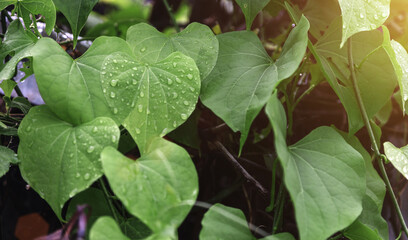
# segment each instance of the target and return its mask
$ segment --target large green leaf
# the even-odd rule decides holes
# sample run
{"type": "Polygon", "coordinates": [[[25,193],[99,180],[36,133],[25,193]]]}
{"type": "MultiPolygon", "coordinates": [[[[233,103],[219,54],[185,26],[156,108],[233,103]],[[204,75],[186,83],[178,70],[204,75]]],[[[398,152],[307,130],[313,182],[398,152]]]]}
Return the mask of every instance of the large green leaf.
{"type": "Polygon", "coordinates": [[[183,123],[193,111],[197,102],[201,84],[198,69],[192,59],[178,52],[174,52],[162,61],[150,65],[139,63],[136,58],[124,53],[118,53],[110,56],[105,60],[102,75],[102,85],[105,96],[113,112],[126,118],[123,124],[133,137],[139,148],[144,153],[146,144],[153,138],[159,136],[163,136],[183,123]]]}
{"type": "Polygon", "coordinates": [[[384,144],[384,148],[385,154],[394,167],[407,179],[408,179],[408,145],[400,148],[395,147],[391,142],[385,142],[384,144]]]}
{"type": "Polygon", "coordinates": [[[339,4],[341,9],[342,17],[342,32],[343,30],[342,36],[341,43],[340,47],[342,47],[349,37],[359,32],[364,31],[374,30],[383,24],[389,15],[390,9],[390,4],[391,0],[339,0],[339,4]]]}
{"type": "Polygon", "coordinates": [[[328,127],[317,128],[304,138],[292,146],[287,146],[284,137],[286,133],[286,122],[284,116],[283,107],[275,95],[273,95],[266,106],[266,112],[271,122],[275,136],[275,147],[284,172],[284,181],[294,204],[296,220],[302,240],[314,240],[325,239],[334,233],[350,225],[360,214],[362,210],[362,201],[365,191],[365,176],[364,161],[360,154],[344,141],[342,137],[334,130],[328,127]]]}
{"type": "MultiPolygon", "coordinates": [[[[357,83],[365,106],[368,117],[371,118],[385,105],[393,93],[397,83],[397,79],[394,68],[387,53],[382,46],[383,40],[382,33],[376,29],[372,31],[359,33],[352,37],[352,46],[354,63],[357,65],[356,70],[357,83]]],[[[340,49],[339,46],[341,39],[341,23],[339,17],[332,24],[321,39],[315,44],[316,52],[315,56],[318,61],[327,80],[340,99],[347,112],[349,125],[349,132],[354,133],[364,125],[362,119],[355,96],[349,70],[347,48],[340,49]]]]}
{"type": "Polygon", "coordinates": [[[310,22],[310,33],[318,40],[321,36],[327,29],[330,24],[336,17],[340,15],[340,10],[339,5],[337,0],[308,0],[305,7],[301,11],[310,22]]]}
{"type": "Polygon", "coordinates": [[[113,218],[106,216],[102,217],[100,217],[95,223],[91,229],[90,232],[90,240],[131,240],[121,232],[120,228],[113,218]]]}
{"type": "Polygon", "coordinates": [[[75,127],[68,123],[61,120],[45,105],[32,108],[22,121],[18,131],[20,142],[18,152],[21,161],[20,168],[23,176],[27,183],[38,192],[40,196],[48,202],[56,214],[61,218],[61,210],[65,202],[79,192],[87,188],[97,179],[102,175],[102,167],[99,160],[102,149],[106,146],[117,147],[119,136],[119,130],[114,121],[108,118],[98,118],[88,123],[80,125],[75,127]]]}
{"type": "Polygon", "coordinates": [[[0,80],[10,79],[14,76],[16,66],[19,61],[26,57],[31,56],[30,50],[33,46],[37,40],[33,33],[29,31],[24,29],[24,28],[19,20],[15,20],[9,25],[3,41],[0,47],[0,62],[3,63],[4,59],[9,55],[13,56],[5,65],[1,64],[0,67],[0,80]]]}
{"type": "Polygon", "coordinates": [[[52,0],[17,0],[16,3],[18,9],[22,15],[25,24],[27,29],[31,25],[32,19],[31,21],[30,12],[34,18],[36,15],[41,14],[45,19],[46,23],[46,27],[45,29],[47,34],[50,35],[54,27],[56,20],[56,11],[55,6],[52,0]]]}
{"type": "Polygon", "coordinates": [[[112,147],[105,148],[102,154],[102,160],[103,168],[113,191],[122,202],[129,212],[137,217],[149,227],[156,234],[164,238],[171,237],[175,237],[177,227],[179,226],[187,215],[194,203],[198,193],[198,180],[194,165],[191,160],[187,152],[182,148],[172,143],[160,138],[156,138],[149,146],[145,154],[135,161],[124,156],[112,147]]]}
{"type": "MultiPolygon", "coordinates": [[[[202,223],[202,229],[200,233],[200,240],[214,240],[218,239],[227,240],[255,240],[256,238],[252,235],[247,222],[245,216],[241,210],[239,209],[228,207],[221,204],[217,203],[210,208],[204,216],[202,223]]],[[[294,238],[291,234],[287,233],[281,233],[262,238],[261,240],[294,240],[294,238]]]]}
{"type": "Polygon", "coordinates": [[[270,0],[255,0],[257,1],[249,0],[235,0],[240,7],[245,17],[246,23],[246,28],[247,30],[251,30],[252,23],[258,13],[268,4],[270,0]]]}
{"type": "Polygon", "coordinates": [[[247,31],[226,33],[217,36],[220,44],[220,51],[217,64],[212,72],[205,80],[202,87],[201,98],[204,104],[227,123],[232,130],[241,132],[240,151],[246,140],[252,122],[267,101],[274,88],[278,85],[281,80],[290,76],[298,67],[305,53],[307,41],[307,33],[309,26],[307,19],[303,16],[299,23],[291,32],[283,48],[282,54],[275,64],[265,51],[262,44],[258,38],[254,33],[247,31]]]}
{"type": "Polygon", "coordinates": [[[125,118],[119,119],[109,107],[104,95],[102,88],[101,76],[103,60],[109,55],[116,52],[130,52],[130,49],[124,40],[114,37],[100,37],[94,41],[92,45],[84,55],[77,59],[73,60],[56,42],[49,38],[43,38],[38,41],[33,50],[34,62],[34,70],[39,89],[42,97],[52,111],[58,116],[66,121],[76,125],[90,121],[97,117],[103,116],[110,117],[119,123],[125,118]]]}
{"type": "Polygon", "coordinates": [[[90,13],[95,5],[99,0],[68,0],[70,1],[64,0],[53,0],[56,6],[63,14],[67,19],[71,27],[72,32],[74,39],[73,38],[74,49],[77,42],[77,38],[81,31],[90,13]]]}
{"type": "Polygon", "coordinates": [[[355,222],[345,230],[345,231],[350,239],[358,239],[358,236],[365,236],[365,239],[379,239],[388,240],[388,225],[381,215],[383,203],[386,191],[385,184],[373,166],[371,157],[359,141],[357,137],[350,135],[345,132],[338,131],[349,144],[362,155],[365,161],[366,175],[366,192],[363,201],[363,209],[361,214],[355,222]]]}
{"type": "Polygon", "coordinates": [[[192,58],[200,71],[200,76],[202,80],[205,79],[215,66],[218,54],[218,42],[212,31],[207,26],[197,23],[192,23],[185,29],[179,33],[169,36],[160,32],[150,25],[144,23],[140,23],[129,28],[127,34],[127,40],[131,46],[134,54],[139,61],[151,64],[158,62],[164,59],[173,52],[178,51],[192,58]]]}
{"type": "Polygon", "coordinates": [[[17,155],[14,151],[4,146],[0,146],[0,177],[1,177],[8,172],[9,168],[11,163],[16,164],[19,162],[17,155]]]}

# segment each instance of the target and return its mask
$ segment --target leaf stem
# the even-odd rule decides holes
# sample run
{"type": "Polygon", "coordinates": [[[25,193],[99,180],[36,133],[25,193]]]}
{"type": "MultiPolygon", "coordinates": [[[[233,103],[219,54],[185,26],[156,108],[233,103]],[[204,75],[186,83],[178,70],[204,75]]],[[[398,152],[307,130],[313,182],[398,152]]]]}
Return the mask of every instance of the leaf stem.
{"type": "Polygon", "coordinates": [[[273,223],[272,234],[274,234],[277,232],[282,219],[283,208],[285,200],[285,195],[286,197],[284,184],[285,183],[281,182],[276,203],[277,207],[275,210],[273,219],[273,223]]]}
{"type": "Polygon", "coordinates": [[[180,32],[180,28],[177,23],[175,19],[174,15],[172,11],[172,9],[169,5],[167,0],[163,0],[163,2],[170,17],[172,22],[173,22],[175,28],[177,32],[180,32]]]}
{"type": "Polygon", "coordinates": [[[355,70],[352,52],[351,36],[348,40],[348,56],[349,68],[351,75],[351,79],[353,83],[353,87],[362,116],[365,125],[368,132],[373,150],[379,166],[382,177],[385,182],[387,190],[392,200],[394,206],[396,210],[402,229],[408,237],[408,229],[402,214],[395,195],[388,177],[385,168],[383,161],[386,160],[386,156],[381,154],[372,129],[369,118],[366,111],[360,92],[357,82],[357,79],[355,74],[355,70]]]}
{"type": "Polygon", "coordinates": [[[99,183],[104,193],[104,195],[107,201],[111,212],[115,219],[117,223],[119,223],[119,219],[116,213],[115,207],[114,207],[112,202],[110,198],[110,196],[104,182],[101,177],[99,180],[99,183]]]}

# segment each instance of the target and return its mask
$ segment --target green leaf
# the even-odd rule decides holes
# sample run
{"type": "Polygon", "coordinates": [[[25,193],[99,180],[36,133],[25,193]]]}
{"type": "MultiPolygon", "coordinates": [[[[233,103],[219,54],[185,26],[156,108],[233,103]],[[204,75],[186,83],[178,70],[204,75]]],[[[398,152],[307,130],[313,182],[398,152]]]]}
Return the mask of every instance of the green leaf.
{"type": "Polygon", "coordinates": [[[30,16],[29,16],[28,12],[32,14],[34,18],[35,16],[36,15],[41,14],[45,19],[46,23],[46,27],[45,29],[47,34],[50,35],[54,27],[56,20],[56,11],[55,6],[52,0],[18,0],[17,5],[20,11],[24,12],[23,16],[24,22],[27,28],[30,26],[31,22],[30,16]],[[27,14],[24,13],[26,12],[27,14]]]}
{"type": "Polygon", "coordinates": [[[408,145],[400,148],[395,147],[391,142],[385,142],[384,144],[384,148],[385,154],[394,167],[406,178],[408,179],[408,145]]]}
{"type": "Polygon", "coordinates": [[[10,97],[11,97],[11,94],[15,86],[17,86],[17,83],[15,81],[11,80],[4,80],[0,83],[0,87],[3,91],[5,96],[10,97]]]}
{"type": "Polygon", "coordinates": [[[255,0],[257,1],[249,0],[235,0],[240,7],[245,17],[246,23],[246,28],[247,30],[251,30],[252,23],[258,13],[268,4],[270,0],[255,0]]]}
{"type": "Polygon", "coordinates": [[[145,152],[145,147],[153,137],[163,136],[183,123],[193,111],[198,100],[200,85],[200,81],[199,72],[192,59],[176,51],[160,62],[148,65],[139,63],[135,58],[129,55],[121,53],[115,54],[110,56],[105,60],[102,75],[103,88],[105,92],[105,97],[114,113],[121,117],[128,117],[122,122],[125,127],[133,137],[141,152],[145,152]]]}
{"type": "Polygon", "coordinates": [[[194,203],[198,192],[198,180],[194,165],[188,153],[182,148],[172,143],[160,138],[156,138],[149,146],[145,154],[135,161],[124,156],[112,147],[105,148],[101,155],[102,159],[103,168],[112,189],[115,194],[122,202],[129,212],[140,219],[144,223],[156,234],[164,238],[171,237],[175,237],[177,227],[179,226],[187,215],[194,203]]]}
{"type": "Polygon", "coordinates": [[[223,119],[232,130],[241,132],[240,152],[245,142],[252,122],[266,103],[270,95],[275,88],[283,79],[292,75],[298,67],[304,55],[306,49],[308,24],[306,18],[302,17],[300,22],[291,32],[283,48],[282,54],[275,64],[264,49],[262,44],[258,38],[254,33],[247,31],[226,33],[217,36],[220,44],[220,51],[217,64],[212,72],[203,82],[201,94],[201,99],[205,105],[213,111],[218,116],[223,119]]]}
{"type": "Polygon", "coordinates": [[[357,236],[361,235],[367,237],[364,239],[379,239],[388,240],[388,226],[381,214],[384,199],[386,191],[385,185],[382,179],[378,174],[373,165],[371,155],[367,152],[358,139],[358,138],[345,132],[342,132],[338,130],[338,131],[349,144],[363,156],[365,162],[366,174],[366,192],[363,201],[363,209],[361,214],[355,222],[345,230],[345,234],[350,238],[354,239],[358,239],[357,236]]]}
{"type": "Polygon", "coordinates": [[[90,122],[75,127],[70,124],[59,119],[46,105],[36,107],[32,108],[22,121],[18,131],[20,142],[18,152],[21,161],[20,169],[24,178],[30,186],[38,192],[40,196],[48,202],[58,217],[61,218],[61,210],[65,202],[79,192],[87,188],[97,179],[102,175],[102,167],[99,160],[102,149],[106,146],[117,147],[119,136],[119,130],[114,121],[108,118],[98,118],[90,122]]]}
{"type": "Polygon", "coordinates": [[[134,240],[137,239],[144,239],[151,235],[151,230],[142,222],[137,218],[133,217],[131,217],[120,223],[120,226],[125,235],[134,240]]]}
{"type": "Polygon", "coordinates": [[[404,47],[401,44],[394,40],[390,40],[390,34],[388,30],[385,26],[382,26],[384,39],[383,46],[385,50],[389,56],[394,68],[397,78],[401,94],[403,98],[402,105],[403,113],[405,113],[405,103],[408,99],[408,54],[404,47]]]}
{"type": "Polygon", "coordinates": [[[6,127],[0,126],[0,137],[1,135],[8,136],[17,136],[17,129],[12,127],[6,127]]]}
{"type": "Polygon", "coordinates": [[[310,33],[317,39],[319,39],[333,20],[340,15],[340,8],[337,0],[308,0],[305,6],[301,11],[310,22],[310,33]]]}
{"type": "Polygon", "coordinates": [[[100,116],[110,117],[119,123],[124,119],[118,119],[110,108],[104,95],[102,88],[101,76],[103,60],[109,55],[116,52],[130,52],[130,49],[124,40],[114,37],[101,37],[96,39],[86,53],[79,58],[74,60],[53,40],[49,38],[43,38],[38,41],[33,50],[33,57],[34,61],[33,65],[39,89],[42,97],[52,111],[62,119],[75,125],[88,122],[100,116]]]}
{"type": "Polygon", "coordinates": [[[17,164],[19,161],[18,157],[17,159],[17,154],[12,150],[4,146],[0,146],[0,177],[1,177],[7,173],[9,169],[11,163],[13,164],[17,164]]]}
{"type": "MultiPolygon", "coordinates": [[[[367,32],[361,32],[352,37],[352,45],[354,62],[357,66],[356,71],[357,82],[368,117],[371,118],[384,106],[392,95],[396,86],[397,80],[394,68],[387,53],[382,46],[383,38],[381,32],[377,30],[367,32]]],[[[348,56],[346,48],[339,49],[341,38],[340,34],[341,24],[339,17],[333,23],[326,32],[324,36],[316,43],[315,56],[328,82],[338,96],[346,110],[348,117],[349,131],[351,135],[356,132],[364,125],[355,96],[348,66],[348,56]]]]}
{"type": "Polygon", "coordinates": [[[62,0],[53,0],[56,6],[62,13],[67,19],[71,27],[72,33],[74,38],[73,41],[73,47],[76,48],[77,39],[88,18],[88,16],[97,2],[99,0],[68,0],[70,1],[62,0]]]}
{"type": "Polygon", "coordinates": [[[260,239],[261,240],[295,240],[295,238],[289,233],[279,233],[277,234],[276,234],[260,239]]]}
{"type": "Polygon", "coordinates": [[[286,121],[282,106],[274,93],[269,101],[265,109],[274,130],[275,138],[275,147],[284,172],[284,181],[294,204],[296,220],[300,234],[300,238],[304,240],[314,240],[325,239],[334,233],[350,225],[360,214],[362,210],[362,201],[365,190],[365,175],[364,162],[360,154],[344,141],[342,137],[332,129],[328,127],[319,127],[297,143],[288,147],[286,143],[286,121]]]}
{"type": "Polygon", "coordinates": [[[113,218],[106,216],[102,217],[100,217],[95,223],[91,229],[90,232],[90,240],[130,240],[129,238],[124,235],[121,231],[119,227],[113,218]]]}
{"type": "Polygon", "coordinates": [[[362,0],[339,0],[339,4],[341,9],[342,17],[342,37],[340,47],[342,47],[349,37],[359,32],[373,30],[377,28],[382,25],[389,16],[390,8],[390,4],[391,0],[374,0],[370,1],[362,0]]]}
{"type": "Polygon", "coordinates": [[[214,239],[233,240],[252,240],[256,239],[252,235],[249,229],[245,216],[242,211],[238,209],[225,206],[221,204],[217,203],[210,208],[204,216],[202,223],[202,229],[200,233],[200,240],[210,240],[214,239]]]}
{"type": "Polygon", "coordinates": [[[129,28],[127,35],[127,41],[131,46],[133,50],[133,53],[139,61],[151,64],[158,62],[166,58],[173,52],[178,51],[192,58],[195,62],[200,72],[201,80],[205,79],[210,73],[216,64],[218,53],[218,41],[209,27],[198,23],[192,23],[187,26],[188,27],[179,33],[168,36],[160,32],[150,25],[144,23],[140,23],[129,28]]]}
{"type": "Polygon", "coordinates": [[[0,65],[0,80],[11,79],[14,75],[16,66],[19,61],[31,55],[30,51],[34,45],[37,40],[35,36],[30,31],[24,30],[24,28],[19,20],[15,20],[9,25],[2,44],[0,47],[0,63],[9,55],[13,57],[4,65],[0,65]]]}
{"type": "Polygon", "coordinates": [[[17,1],[15,0],[2,0],[0,3],[0,10],[2,10],[8,6],[11,5],[15,4],[17,1]]]}
{"type": "Polygon", "coordinates": [[[13,108],[17,108],[21,110],[23,114],[27,114],[32,106],[31,105],[27,98],[21,97],[16,97],[10,102],[9,107],[13,108]]]}

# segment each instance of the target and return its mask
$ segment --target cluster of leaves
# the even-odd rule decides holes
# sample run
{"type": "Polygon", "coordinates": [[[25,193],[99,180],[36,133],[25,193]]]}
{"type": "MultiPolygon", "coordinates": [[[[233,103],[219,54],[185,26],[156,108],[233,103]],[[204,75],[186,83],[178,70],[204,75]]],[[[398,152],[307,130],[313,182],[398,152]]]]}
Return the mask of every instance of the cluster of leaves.
{"type": "MultiPolygon", "coordinates": [[[[19,19],[10,23],[0,48],[0,61],[7,62],[0,67],[0,79],[7,108],[19,108],[26,114],[18,128],[19,145],[17,157],[11,149],[0,147],[0,174],[5,174],[10,164],[18,164],[24,179],[52,208],[62,221],[62,209],[69,198],[68,215],[72,214],[77,203],[99,196],[108,195],[106,201],[98,203],[97,214],[89,234],[90,239],[177,239],[177,230],[195,203],[199,191],[197,173],[189,154],[181,147],[163,138],[186,121],[195,109],[198,99],[219,117],[235,132],[240,132],[240,154],[247,139],[253,121],[264,108],[274,134],[276,152],[283,172],[283,181],[293,203],[300,240],[325,239],[338,232],[350,239],[388,239],[388,227],[381,214],[385,190],[384,183],[372,165],[371,157],[353,134],[365,125],[371,131],[375,130],[378,137],[371,142],[378,148],[380,129],[373,120],[378,119],[378,113],[390,100],[397,86],[400,90],[396,95],[403,109],[408,98],[408,55],[403,45],[391,38],[387,27],[383,25],[390,13],[390,0],[343,0],[326,2],[328,14],[317,14],[320,0],[309,0],[303,9],[286,2],[263,0],[236,0],[245,17],[247,30],[224,33],[215,36],[207,26],[193,22],[180,32],[172,35],[165,35],[146,23],[139,23],[126,29],[126,38],[102,36],[95,39],[89,49],[79,58],[73,59],[52,38],[40,37],[36,21],[39,13],[45,20],[48,35],[54,28],[57,7],[67,19],[72,29],[74,46],[90,12],[97,1],[93,0],[9,0],[0,2],[0,10],[14,4],[13,12],[23,19],[24,27],[19,19]],[[310,69],[318,69],[336,93],[348,113],[349,133],[325,126],[319,127],[295,144],[289,145],[287,140],[291,130],[292,112],[302,96],[297,98],[288,90],[301,69],[302,73],[310,69]],[[287,36],[277,59],[270,57],[257,35],[250,30],[255,17],[270,2],[288,12],[295,24],[287,36]],[[29,104],[20,97],[11,100],[10,95],[16,84],[12,79],[18,62],[25,58],[29,60],[45,105],[33,107],[28,112],[29,104]],[[130,159],[117,150],[124,130],[128,131],[142,155],[136,160],[130,159]],[[131,216],[117,212],[102,179],[104,174],[115,196],[123,205],[131,216]],[[102,190],[90,187],[98,178],[102,190]]],[[[254,239],[240,210],[217,204],[210,208],[203,219],[200,239],[254,239]]],[[[399,149],[388,142],[384,144],[386,156],[404,176],[408,177],[408,147],[399,149]]],[[[271,240],[294,239],[290,233],[281,233],[262,238],[271,240]]],[[[308,93],[321,82],[321,78],[311,80],[308,93]]],[[[11,127],[2,123],[2,132],[11,127]]],[[[10,118],[8,110],[5,119],[10,118]]]]}

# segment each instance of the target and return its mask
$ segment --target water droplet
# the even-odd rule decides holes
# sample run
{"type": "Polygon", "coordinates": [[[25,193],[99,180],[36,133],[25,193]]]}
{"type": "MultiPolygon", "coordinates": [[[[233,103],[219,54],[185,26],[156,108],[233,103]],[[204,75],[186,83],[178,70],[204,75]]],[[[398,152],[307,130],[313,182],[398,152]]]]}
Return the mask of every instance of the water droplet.
{"type": "Polygon", "coordinates": [[[177,76],[175,80],[175,81],[180,84],[181,82],[181,81],[177,76]]]}
{"type": "Polygon", "coordinates": [[[175,92],[173,92],[173,97],[175,100],[178,96],[179,95],[175,92]]]}
{"type": "Polygon", "coordinates": [[[26,190],[29,190],[31,188],[29,184],[28,183],[25,187],[26,190]]]}
{"type": "Polygon", "coordinates": [[[107,91],[104,87],[103,92],[104,93],[108,92],[107,91]]]}
{"type": "Polygon", "coordinates": [[[141,132],[139,128],[135,128],[136,134],[140,134],[141,132]]]}
{"type": "Polygon", "coordinates": [[[385,12],[384,11],[381,15],[383,18],[387,17],[388,14],[385,12]]]}
{"type": "Polygon", "coordinates": [[[191,80],[193,78],[192,74],[187,74],[187,78],[191,80]]]}
{"type": "Polygon", "coordinates": [[[189,104],[189,102],[187,101],[182,102],[184,103],[184,105],[188,106],[189,104]]]}
{"type": "Polygon", "coordinates": [[[173,123],[173,127],[177,127],[177,122],[175,120],[173,123]]]}
{"type": "Polygon", "coordinates": [[[144,47],[140,49],[141,52],[145,52],[146,50],[146,48],[144,47]]]}
{"type": "Polygon", "coordinates": [[[191,87],[189,88],[191,92],[194,92],[195,90],[195,88],[191,87]]]}
{"type": "Polygon", "coordinates": [[[136,85],[137,84],[137,80],[135,79],[133,79],[132,82],[133,85],[136,85]]]}
{"type": "Polygon", "coordinates": [[[374,16],[375,21],[376,20],[378,20],[378,15],[376,13],[374,16]]]}
{"type": "Polygon", "coordinates": [[[31,126],[28,126],[26,130],[28,132],[32,131],[31,130],[31,126]]]}
{"type": "Polygon", "coordinates": [[[104,71],[102,71],[101,74],[104,75],[107,73],[104,71]]]}
{"type": "Polygon", "coordinates": [[[98,129],[97,128],[96,126],[95,126],[92,131],[95,133],[96,133],[98,129]]]}
{"type": "Polygon", "coordinates": [[[87,151],[88,153],[92,153],[94,151],[95,147],[91,145],[91,146],[88,147],[87,151]]]}
{"type": "Polygon", "coordinates": [[[346,29],[346,25],[344,23],[343,25],[343,29],[346,29]]]}
{"type": "Polygon", "coordinates": [[[364,14],[362,13],[360,13],[360,18],[363,19],[364,18],[364,14]]]}
{"type": "Polygon", "coordinates": [[[115,98],[116,94],[113,92],[111,92],[110,95],[111,98],[115,98]]]}
{"type": "Polygon", "coordinates": [[[183,120],[186,120],[187,119],[187,115],[183,113],[183,114],[180,115],[183,120]]]}
{"type": "Polygon", "coordinates": [[[117,114],[118,113],[118,109],[116,108],[114,108],[113,111],[114,114],[117,114]]]}
{"type": "Polygon", "coordinates": [[[82,175],[81,174],[77,172],[76,174],[76,178],[78,178],[82,175]]]}
{"type": "Polygon", "coordinates": [[[117,137],[114,135],[112,135],[112,140],[111,138],[113,144],[114,143],[117,141],[117,137]]]}
{"type": "Polygon", "coordinates": [[[293,23],[291,26],[293,28],[297,25],[293,23]]]}
{"type": "Polygon", "coordinates": [[[141,91],[140,93],[140,97],[144,97],[144,92],[141,91]]]}
{"type": "Polygon", "coordinates": [[[111,79],[110,85],[113,87],[117,86],[118,80],[114,79],[112,81],[111,79]]]}
{"type": "Polygon", "coordinates": [[[140,114],[143,110],[143,105],[138,105],[138,112],[140,112],[140,114]]]}
{"type": "Polygon", "coordinates": [[[131,68],[136,71],[139,69],[136,67],[131,68]]]}
{"type": "Polygon", "coordinates": [[[117,63],[117,60],[115,59],[112,61],[115,63],[117,63]]]}
{"type": "Polygon", "coordinates": [[[244,4],[243,7],[246,8],[249,6],[246,4],[244,4]]]}
{"type": "Polygon", "coordinates": [[[90,178],[90,175],[91,174],[87,173],[84,175],[84,179],[87,180],[90,178]]]}

